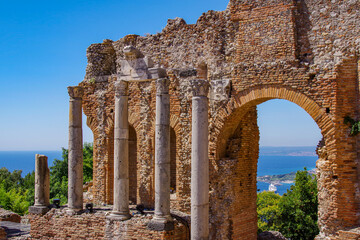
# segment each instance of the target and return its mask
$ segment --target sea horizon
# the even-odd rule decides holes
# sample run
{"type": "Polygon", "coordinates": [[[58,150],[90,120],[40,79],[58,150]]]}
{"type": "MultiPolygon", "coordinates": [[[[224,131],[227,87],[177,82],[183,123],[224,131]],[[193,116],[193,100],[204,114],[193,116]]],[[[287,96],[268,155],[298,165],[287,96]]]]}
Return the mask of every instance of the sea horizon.
{"type": "MultiPolygon", "coordinates": [[[[308,170],[315,169],[317,157],[315,153],[316,146],[301,146],[289,147],[291,146],[280,147],[262,146],[260,148],[259,155],[257,176],[285,174],[302,170],[305,166],[308,170]]],[[[9,151],[0,151],[0,168],[5,167],[12,172],[15,170],[22,170],[22,177],[35,170],[35,154],[40,154],[48,156],[48,164],[51,168],[54,159],[62,160],[62,150],[21,150],[17,151],[11,150],[9,151]]],[[[281,186],[277,186],[279,195],[282,195],[293,184],[282,184],[281,186]]],[[[267,190],[269,186],[269,183],[258,182],[258,188],[261,191],[267,190]]]]}

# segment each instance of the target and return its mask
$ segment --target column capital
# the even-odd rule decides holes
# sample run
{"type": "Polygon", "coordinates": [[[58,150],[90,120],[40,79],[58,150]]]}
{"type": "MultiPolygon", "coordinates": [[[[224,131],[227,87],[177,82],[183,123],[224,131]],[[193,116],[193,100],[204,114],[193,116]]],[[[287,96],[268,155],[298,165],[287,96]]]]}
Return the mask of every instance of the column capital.
{"type": "Polygon", "coordinates": [[[160,95],[163,94],[168,94],[169,92],[170,80],[167,78],[160,78],[156,80],[156,94],[160,95]]]}
{"type": "Polygon", "coordinates": [[[209,87],[209,82],[207,80],[203,80],[197,79],[195,80],[190,80],[190,86],[193,97],[198,96],[206,96],[208,95],[209,87]]]}
{"type": "Polygon", "coordinates": [[[76,99],[80,98],[81,99],[83,97],[84,91],[82,87],[78,86],[70,86],[66,89],[68,89],[68,93],[71,98],[76,99]]]}
{"type": "Polygon", "coordinates": [[[125,96],[129,95],[128,94],[128,83],[127,81],[119,80],[121,81],[117,81],[114,83],[115,95],[116,97],[125,96]]]}

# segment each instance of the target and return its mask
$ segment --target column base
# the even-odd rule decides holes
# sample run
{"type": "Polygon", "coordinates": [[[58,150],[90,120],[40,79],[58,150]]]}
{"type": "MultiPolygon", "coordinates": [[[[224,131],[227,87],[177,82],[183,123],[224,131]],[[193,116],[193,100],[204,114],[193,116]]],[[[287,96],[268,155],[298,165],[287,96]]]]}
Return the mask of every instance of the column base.
{"type": "Polygon", "coordinates": [[[67,208],[65,211],[66,214],[70,216],[82,214],[80,213],[83,213],[83,209],[75,209],[67,208]]]}
{"type": "Polygon", "coordinates": [[[160,219],[155,217],[149,222],[148,227],[150,230],[161,231],[169,231],[174,230],[174,223],[172,219],[166,219],[168,218],[162,219],[162,218],[160,219]]]}
{"type": "Polygon", "coordinates": [[[125,221],[130,219],[131,217],[131,215],[129,214],[124,214],[116,212],[114,212],[110,213],[107,217],[106,215],[106,219],[120,221],[125,221]]]}
{"type": "Polygon", "coordinates": [[[45,206],[30,206],[29,209],[29,213],[36,214],[43,214],[47,213],[50,210],[49,207],[45,206]]]}

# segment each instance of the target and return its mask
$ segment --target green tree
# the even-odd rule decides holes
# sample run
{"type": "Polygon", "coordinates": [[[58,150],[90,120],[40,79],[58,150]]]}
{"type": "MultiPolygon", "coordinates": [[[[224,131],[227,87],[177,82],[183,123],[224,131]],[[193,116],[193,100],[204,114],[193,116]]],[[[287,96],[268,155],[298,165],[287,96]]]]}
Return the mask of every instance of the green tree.
{"type": "MultiPolygon", "coordinates": [[[[22,177],[22,170],[16,170],[11,173],[5,168],[0,168],[0,205],[4,208],[22,215],[28,211],[28,207],[34,204],[35,172],[28,173],[23,179],[22,177]]],[[[64,148],[62,150],[62,160],[54,159],[52,168],[50,166],[50,198],[59,198],[61,201],[61,205],[67,203],[68,183],[68,150],[64,148]]],[[[85,143],[83,150],[83,162],[84,182],[92,181],[93,157],[93,145],[90,143],[85,143]]]]}
{"type": "MultiPolygon", "coordinates": [[[[61,204],[67,203],[68,185],[68,150],[62,147],[62,160],[55,159],[51,168],[50,166],[50,199],[57,198],[61,200],[61,204]]],[[[93,162],[93,145],[90,143],[84,143],[83,152],[83,171],[84,183],[92,180],[93,162]]]]}
{"type": "Polygon", "coordinates": [[[34,199],[35,181],[35,173],[33,170],[32,172],[27,174],[22,180],[22,184],[21,185],[22,189],[26,189],[27,190],[25,195],[26,201],[28,201],[30,206],[34,204],[34,199]]]}
{"type": "Polygon", "coordinates": [[[6,191],[8,191],[13,188],[19,188],[21,183],[22,183],[22,179],[21,175],[22,171],[20,170],[15,170],[11,173],[7,168],[4,167],[0,169],[0,182],[6,191]]]}
{"type": "Polygon", "coordinates": [[[62,160],[54,159],[53,164],[54,165],[50,167],[50,197],[51,199],[55,198],[59,198],[60,199],[62,204],[66,203],[67,201],[67,197],[68,167],[68,150],[64,148],[62,148],[62,160]]]}
{"type": "Polygon", "coordinates": [[[11,173],[5,168],[0,168],[0,205],[4,208],[12,211],[22,215],[26,213],[30,203],[27,199],[30,191],[34,189],[34,182],[28,190],[24,185],[28,183],[21,176],[22,170],[15,170],[11,173]]]}
{"type": "Polygon", "coordinates": [[[277,231],[279,228],[278,224],[278,220],[280,212],[279,206],[278,205],[281,198],[281,196],[272,192],[268,191],[264,191],[257,194],[257,203],[258,225],[258,233],[260,233],[266,231],[277,231]]]}
{"type": "Polygon", "coordinates": [[[83,169],[84,183],[92,181],[93,177],[93,144],[91,143],[84,143],[83,152],[83,169]]]}
{"type": "Polygon", "coordinates": [[[318,234],[319,230],[317,224],[317,213],[318,207],[316,178],[308,173],[304,167],[304,170],[296,172],[295,183],[280,200],[279,205],[280,212],[279,219],[280,224],[279,231],[285,236],[294,240],[302,240],[313,239],[318,234]]]}

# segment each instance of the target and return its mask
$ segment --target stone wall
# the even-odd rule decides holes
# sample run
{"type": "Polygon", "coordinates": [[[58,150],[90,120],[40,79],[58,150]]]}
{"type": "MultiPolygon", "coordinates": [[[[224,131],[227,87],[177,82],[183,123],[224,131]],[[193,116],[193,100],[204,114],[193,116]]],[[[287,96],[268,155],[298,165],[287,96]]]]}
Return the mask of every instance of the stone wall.
{"type": "Polygon", "coordinates": [[[8,210],[6,210],[2,208],[0,208],[0,221],[7,221],[11,222],[20,223],[21,221],[21,216],[15,213],[8,210]]]}
{"type": "MultiPolygon", "coordinates": [[[[85,79],[79,84],[85,88],[83,107],[88,123],[94,134],[94,179],[92,193],[96,203],[111,203],[113,184],[113,145],[114,83],[124,75],[124,47],[130,45],[137,48],[137,60],[130,60],[129,64],[142,64],[141,74],[146,74],[154,67],[163,67],[170,79],[171,113],[171,127],[174,131],[176,140],[176,198],[172,200],[172,208],[190,213],[191,102],[189,96],[189,79],[207,78],[212,86],[209,95],[210,210],[211,235],[213,239],[256,238],[256,178],[259,134],[257,126],[256,106],[271,99],[285,99],[299,105],[312,117],[319,127],[324,139],[324,153],[318,162],[319,216],[320,238],[334,236],[338,230],[360,225],[359,212],[360,203],[358,146],[359,137],[350,136],[349,126],[343,123],[344,116],[359,119],[359,56],[360,46],[358,24],[360,17],[360,2],[355,0],[344,1],[300,0],[270,0],[265,1],[231,0],[227,10],[220,12],[209,11],[201,16],[196,24],[187,24],[182,18],[170,19],[161,33],[145,36],[129,35],[117,41],[106,40],[102,43],[90,45],[87,52],[88,64],[85,79]]],[[[154,148],[155,88],[153,78],[146,81],[129,83],[129,122],[136,132],[136,147],[132,147],[130,166],[135,166],[130,174],[131,199],[148,207],[154,207],[154,148]]]]}
{"type": "Polygon", "coordinates": [[[63,209],[53,209],[44,215],[30,215],[29,217],[31,225],[31,239],[104,239],[125,240],[130,239],[159,239],[184,240],[189,239],[189,230],[183,222],[175,221],[175,229],[167,232],[163,231],[153,231],[148,229],[147,226],[148,222],[152,219],[152,214],[148,214],[144,215],[136,214],[129,220],[124,222],[111,220],[106,219],[106,211],[102,210],[95,210],[95,213],[84,213],[79,215],[71,216],[67,215],[63,209]]]}

